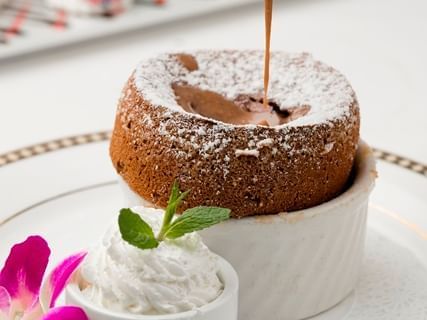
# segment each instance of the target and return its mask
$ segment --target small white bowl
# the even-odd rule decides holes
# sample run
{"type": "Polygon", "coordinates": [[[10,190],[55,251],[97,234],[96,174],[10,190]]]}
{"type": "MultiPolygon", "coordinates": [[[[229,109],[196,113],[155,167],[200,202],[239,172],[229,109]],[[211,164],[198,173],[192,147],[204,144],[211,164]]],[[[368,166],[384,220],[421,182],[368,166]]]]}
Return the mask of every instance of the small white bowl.
{"type": "MultiPolygon", "coordinates": [[[[206,245],[214,252],[222,256],[229,261],[237,271],[240,281],[239,316],[240,320],[256,320],[263,319],[274,311],[269,320],[299,320],[315,315],[332,307],[344,299],[356,286],[363,255],[369,194],[373,188],[376,176],[375,159],[368,145],[360,141],[354,167],[355,175],[351,186],[339,196],[327,202],[314,207],[289,213],[282,213],[271,215],[246,217],[241,219],[232,219],[200,232],[206,245]]],[[[138,205],[151,206],[131,190],[121,178],[119,180],[124,192],[128,206],[138,205]]]]}
{"type": "Polygon", "coordinates": [[[203,320],[237,320],[238,308],[238,289],[239,283],[237,273],[229,263],[224,259],[219,257],[219,272],[218,276],[224,285],[223,291],[217,299],[201,307],[194,310],[174,314],[154,315],[139,315],[124,313],[117,313],[96,305],[86,299],[82,293],[78,285],[74,283],[69,285],[66,289],[66,301],[68,305],[72,305],[80,307],[86,312],[90,320],[188,320],[192,319],[203,320]]]}

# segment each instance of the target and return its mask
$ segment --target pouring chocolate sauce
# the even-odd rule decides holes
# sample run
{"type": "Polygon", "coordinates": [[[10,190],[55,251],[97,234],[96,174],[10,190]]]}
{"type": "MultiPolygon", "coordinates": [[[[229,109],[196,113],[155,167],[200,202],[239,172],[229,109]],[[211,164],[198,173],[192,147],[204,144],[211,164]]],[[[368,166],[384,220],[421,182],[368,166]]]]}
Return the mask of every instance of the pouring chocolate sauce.
{"type": "Polygon", "coordinates": [[[265,108],[268,109],[268,91],[270,72],[270,55],[271,33],[272,20],[273,4],[273,0],[264,0],[265,8],[265,48],[264,71],[264,94],[263,103],[265,108]]]}
{"type": "MultiPolygon", "coordinates": [[[[264,69],[264,91],[263,96],[257,95],[240,94],[234,100],[230,100],[215,92],[207,90],[203,90],[183,83],[173,83],[172,85],[178,104],[186,111],[228,123],[241,125],[246,124],[254,124],[266,126],[275,126],[283,124],[302,116],[308,112],[309,108],[291,108],[287,110],[281,110],[277,104],[268,100],[268,90],[270,74],[270,50],[273,0],[265,0],[265,46],[264,69]]],[[[187,54],[178,54],[177,58],[186,69],[191,72],[198,69],[198,65],[195,57],[187,54]]]]}

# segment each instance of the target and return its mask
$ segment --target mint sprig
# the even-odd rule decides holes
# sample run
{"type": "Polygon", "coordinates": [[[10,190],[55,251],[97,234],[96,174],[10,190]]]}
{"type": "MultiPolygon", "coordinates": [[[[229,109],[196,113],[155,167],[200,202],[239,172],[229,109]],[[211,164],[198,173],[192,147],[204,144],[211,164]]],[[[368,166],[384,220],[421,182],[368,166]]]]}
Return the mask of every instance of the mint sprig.
{"type": "Polygon", "coordinates": [[[158,247],[159,243],[166,239],[176,239],[188,233],[201,230],[210,227],[230,218],[230,210],[225,208],[200,206],[188,209],[181,215],[174,219],[176,212],[184,198],[188,195],[189,191],[181,192],[176,182],[174,182],[168,203],[165,211],[161,229],[157,236],[155,236],[151,226],[142,219],[138,214],[127,208],[121,209],[119,217],[119,228],[123,239],[130,244],[141,249],[152,249],[158,247]]]}

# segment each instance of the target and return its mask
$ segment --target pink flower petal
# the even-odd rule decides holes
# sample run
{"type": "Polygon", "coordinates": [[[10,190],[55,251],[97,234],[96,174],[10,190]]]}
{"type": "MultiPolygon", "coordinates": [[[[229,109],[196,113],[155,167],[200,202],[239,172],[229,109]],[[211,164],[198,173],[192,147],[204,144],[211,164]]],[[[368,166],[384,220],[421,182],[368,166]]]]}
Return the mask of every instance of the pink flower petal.
{"type": "Polygon", "coordinates": [[[51,273],[48,278],[43,285],[41,293],[40,302],[44,311],[46,311],[50,308],[54,307],[56,300],[63,290],[68,283],[73,273],[79,266],[85,257],[87,253],[85,251],[80,253],[76,254],[69,257],[59,264],[51,273]]]}
{"type": "Polygon", "coordinates": [[[60,307],[52,309],[44,316],[43,316],[42,320],[88,320],[88,318],[84,311],[81,308],[72,306],[66,306],[64,307],[60,307]]]}
{"type": "Polygon", "coordinates": [[[13,246],[7,259],[3,269],[0,273],[0,286],[4,287],[10,295],[14,309],[24,311],[32,307],[37,301],[43,276],[47,266],[50,254],[50,250],[46,241],[39,236],[32,236],[27,238],[24,242],[17,244],[13,246]]]}
{"type": "Polygon", "coordinates": [[[2,319],[2,317],[7,318],[7,317],[9,314],[11,303],[11,298],[8,292],[5,288],[0,286],[0,319],[2,319]]]}

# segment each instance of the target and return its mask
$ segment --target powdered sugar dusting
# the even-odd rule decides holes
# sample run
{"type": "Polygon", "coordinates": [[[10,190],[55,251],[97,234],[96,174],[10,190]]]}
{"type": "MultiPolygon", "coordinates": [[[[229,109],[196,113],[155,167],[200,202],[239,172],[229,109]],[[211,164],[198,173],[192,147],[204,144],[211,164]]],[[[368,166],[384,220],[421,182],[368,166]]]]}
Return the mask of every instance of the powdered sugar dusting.
{"type": "Polygon", "coordinates": [[[259,155],[259,151],[256,149],[248,149],[240,150],[242,149],[237,149],[235,152],[235,153],[237,157],[244,156],[249,156],[258,157],[259,155]]]}
{"type": "MultiPolygon", "coordinates": [[[[260,94],[263,90],[263,51],[198,51],[188,53],[196,57],[199,69],[191,72],[179,63],[175,55],[167,54],[143,61],[138,67],[134,77],[137,88],[147,101],[156,106],[162,106],[175,111],[185,112],[178,104],[171,85],[174,82],[184,82],[202,89],[217,92],[229,99],[234,99],[240,94],[260,94]]],[[[311,106],[310,110],[305,116],[280,126],[299,126],[323,123],[342,118],[350,115],[350,108],[354,100],[354,93],[349,83],[344,76],[334,69],[316,60],[310,55],[306,53],[295,53],[273,52],[271,58],[271,75],[269,91],[269,98],[280,106],[281,110],[301,106],[311,106]]]]}
{"type": "Polygon", "coordinates": [[[324,148],[324,150],[322,154],[326,154],[332,151],[332,150],[334,146],[334,142],[330,142],[332,143],[327,143],[324,148]]]}
{"type": "Polygon", "coordinates": [[[256,144],[258,148],[266,147],[270,146],[275,142],[270,138],[266,138],[268,139],[264,139],[260,141],[256,144]]]}

